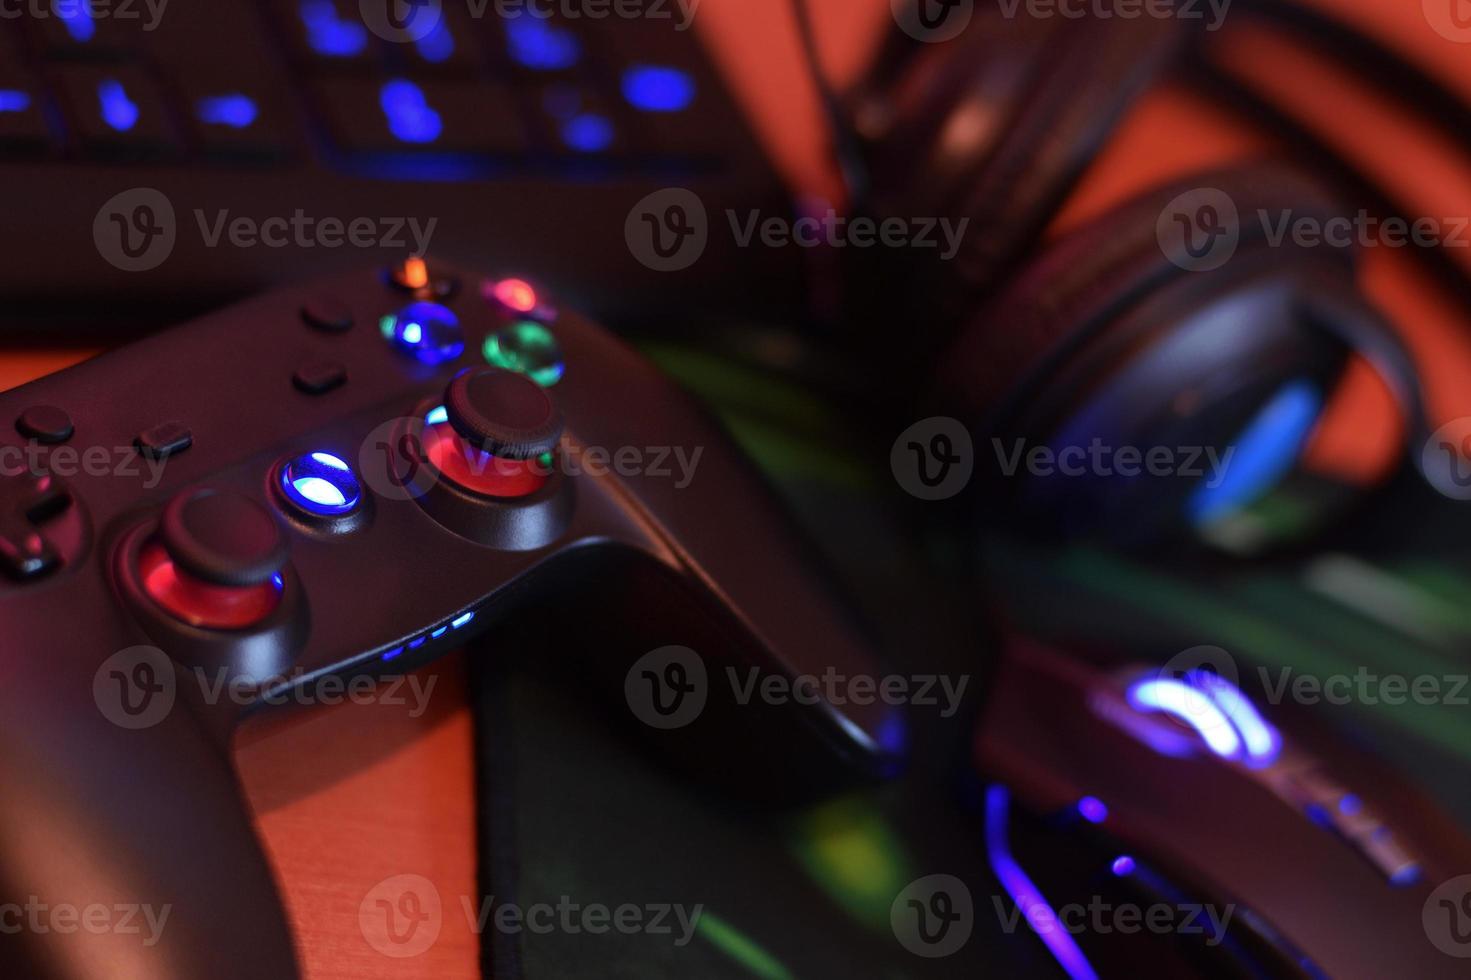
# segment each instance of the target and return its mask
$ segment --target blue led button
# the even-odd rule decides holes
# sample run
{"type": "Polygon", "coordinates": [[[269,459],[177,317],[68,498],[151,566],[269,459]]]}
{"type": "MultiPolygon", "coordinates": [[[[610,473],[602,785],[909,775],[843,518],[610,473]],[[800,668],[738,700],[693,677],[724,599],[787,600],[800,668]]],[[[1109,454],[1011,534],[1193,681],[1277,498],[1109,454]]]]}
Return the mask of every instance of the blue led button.
{"type": "Polygon", "coordinates": [[[383,318],[380,326],[385,337],[401,351],[426,364],[437,365],[456,359],[464,352],[465,346],[463,331],[455,314],[444,306],[431,302],[415,302],[397,313],[383,318]]]}
{"type": "Polygon", "coordinates": [[[304,513],[313,517],[342,517],[356,510],[362,499],[361,487],[349,464],[337,456],[326,452],[314,452],[290,459],[280,469],[280,489],[291,504],[304,513]]]}

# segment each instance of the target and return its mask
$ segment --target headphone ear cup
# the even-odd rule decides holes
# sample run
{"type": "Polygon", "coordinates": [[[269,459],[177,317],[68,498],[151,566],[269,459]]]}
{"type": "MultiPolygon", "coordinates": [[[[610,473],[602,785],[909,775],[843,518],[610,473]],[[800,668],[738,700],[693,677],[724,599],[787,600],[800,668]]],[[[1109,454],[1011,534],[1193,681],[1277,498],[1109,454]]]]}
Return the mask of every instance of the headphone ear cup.
{"type": "MultiPolygon", "coordinates": [[[[1305,311],[1323,296],[1375,316],[1355,294],[1353,254],[1346,249],[1301,247],[1286,236],[1274,241],[1281,219],[1326,221],[1345,212],[1315,180],[1286,166],[1262,165],[1207,173],[1143,194],[1060,240],[1017,275],[1006,289],[974,315],[943,361],[936,384],[941,410],[960,418],[979,435],[978,446],[1042,448],[1049,457],[1080,443],[1113,451],[1226,453],[1268,406],[1278,404],[1279,440],[1250,462],[1263,474],[1297,452],[1352,349],[1332,330],[1321,329],[1305,311]]],[[[1091,454],[1081,472],[1042,474],[985,462],[987,498],[1063,534],[1102,534],[1112,539],[1149,540],[1177,532],[1192,505],[1198,517],[1251,488],[1237,480],[1211,500],[1189,479],[1130,478],[1091,454]]],[[[1221,482],[1241,474],[1225,470],[1221,482]]]]}
{"type": "Polygon", "coordinates": [[[977,298],[989,293],[1038,240],[1073,186],[1111,135],[1122,116],[1183,48],[1183,31],[1175,18],[1083,19],[1011,17],[978,9],[966,30],[949,42],[913,46],[901,71],[893,58],[881,60],[883,76],[860,87],[852,105],[855,125],[866,144],[875,221],[936,222],[934,247],[871,250],[875,266],[864,265],[856,276],[862,311],[882,310],[933,331],[915,346],[931,357],[977,298]],[[903,305],[863,292],[865,283],[885,289],[903,305]]]}

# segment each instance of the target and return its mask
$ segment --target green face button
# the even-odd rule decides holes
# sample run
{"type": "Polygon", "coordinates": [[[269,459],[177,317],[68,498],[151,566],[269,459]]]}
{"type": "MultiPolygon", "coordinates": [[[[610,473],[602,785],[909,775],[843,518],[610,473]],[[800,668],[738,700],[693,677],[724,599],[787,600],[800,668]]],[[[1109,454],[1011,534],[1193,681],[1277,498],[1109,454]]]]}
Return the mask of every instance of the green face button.
{"type": "Polygon", "coordinates": [[[483,353],[488,363],[497,367],[524,374],[543,387],[555,385],[563,376],[565,367],[560,346],[550,330],[542,324],[527,320],[515,322],[491,335],[484,344],[483,353]]]}

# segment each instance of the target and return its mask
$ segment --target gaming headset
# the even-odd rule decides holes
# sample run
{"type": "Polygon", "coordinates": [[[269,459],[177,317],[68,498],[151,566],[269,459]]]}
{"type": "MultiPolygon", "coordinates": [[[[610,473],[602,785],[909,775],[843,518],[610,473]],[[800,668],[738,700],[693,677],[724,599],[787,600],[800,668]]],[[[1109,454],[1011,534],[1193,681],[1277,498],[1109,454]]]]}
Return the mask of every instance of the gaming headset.
{"type": "MultiPolygon", "coordinates": [[[[1305,444],[1353,353],[1372,364],[1401,407],[1406,450],[1428,483],[1446,496],[1459,497],[1457,451],[1422,452],[1431,434],[1420,376],[1395,330],[1359,291],[1354,247],[1305,243],[1273,232],[1272,217],[1288,214],[1329,228],[1352,213],[1338,196],[1346,184],[1360,199],[1384,200],[1367,182],[1346,179],[1343,162],[1310,156],[1311,168],[1268,160],[1200,174],[1147,191],[1054,240],[1043,237],[1061,205],[1135,100],[1167,69],[1195,70],[1201,48],[1182,19],[1010,18],[979,4],[968,27],[951,40],[926,44],[899,32],[846,102],[866,181],[855,190],[855,207],[877,216],[945,215],[970,219],[971,230],[954,262],[892,252],[854,277],[875,338],[891,338],[896,315],[907,323],[916,404],[933,414],[955,416],[975,437],[981,523],[1041,539],[1097,538],[1125,546],[1200,541],[1296,472],[1305,444]],[[1084,456],[1096,448],[1138,450],[1128,465],[1088,466],[1084,456]],[[1177,478],[1202,456],[1228,461],[1215,480],[1177,478]],[[903,314],[875,296],[902,296],[903,314]],[[1027,465],[1039,449],[1047,466],[1027,465]]],[[[1348,62],[1378,64],[1446,105],[1460,104],[1434,82],[1366,38],[1287,4],[1253,4],[1286,25],[1341,44],[1348,62]]]]}

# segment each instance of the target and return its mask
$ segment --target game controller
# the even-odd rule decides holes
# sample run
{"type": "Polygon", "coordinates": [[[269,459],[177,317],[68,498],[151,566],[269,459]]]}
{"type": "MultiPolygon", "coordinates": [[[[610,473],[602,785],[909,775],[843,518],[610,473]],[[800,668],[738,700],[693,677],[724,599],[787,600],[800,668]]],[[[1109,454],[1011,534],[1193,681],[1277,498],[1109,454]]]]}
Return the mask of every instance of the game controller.
{"type": "Polygon", "coordinates": [[[0,448],[13,461],[0,485],[0,608],[9,636],[0,701],[7,737],[0,753],[0,882],[4,892],[52,905],[170,907],[162,939],[150,947],[119,931],[24,932],[4,957],[38,976],[295,977],[291,932],[229,760],[229,739],[243,719],[333,682],[407,672],[478,637],[473,656],[496,657],[498,636],[532,616],[585,653],[567,668],[569,684],[664,685],[653,705],[666,714],[691,691],[705,701],[696,717],[632,727],[750,797],[890,774],[903,756],[903,723],[892,707],[803,699],[738,701],[725,677],[877,674],[866,642],[826,587],[775,499],[693,402],[632,350],[523,279],[485,279],[413,258],[385,273],[360,273],[258,298],[5,393],[0,411],[15,427],[0,448]]]}
{"type": "Polygon", "coordinates": [[[992,781],[986,797],[987,847],[999,880],[1018,905],[1087,903],[1094,895],[1106,902],[1222,910],[1223,928],[1150,937],[1146,929],[1112,937],[1097,930],[1073,938],[1056,929],[1037,933],[1070,976],[1165,975],[1302,977],[1463,976],[1466,962],[1435,943],[1447,920],[1436,891],[1471,870],[1471,843],[1454,822],[1403,777],[1309,719],[1270,709],[1229,678],[1231,661],[1201,648],[1200,663],[1178,672],[1116,662],[1016,639],[1004,658],[973,747],[978,768],[992,781]]]}

